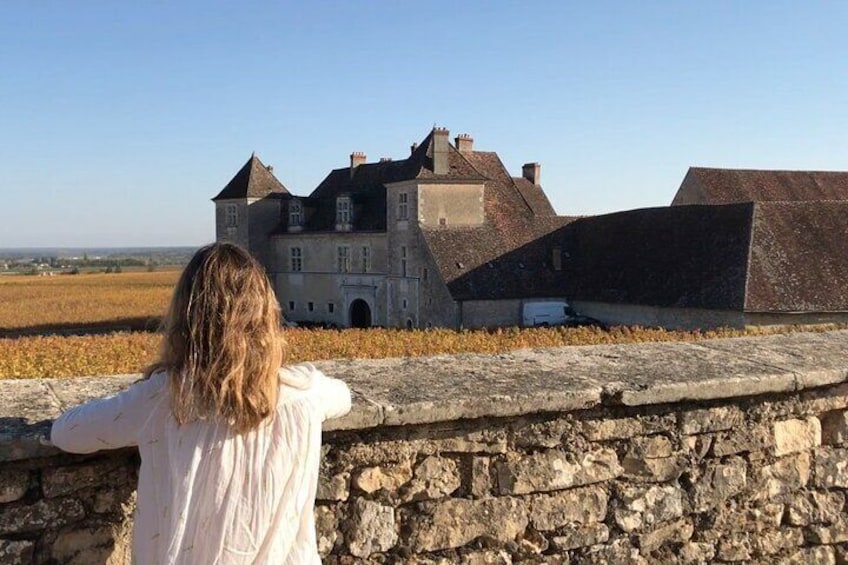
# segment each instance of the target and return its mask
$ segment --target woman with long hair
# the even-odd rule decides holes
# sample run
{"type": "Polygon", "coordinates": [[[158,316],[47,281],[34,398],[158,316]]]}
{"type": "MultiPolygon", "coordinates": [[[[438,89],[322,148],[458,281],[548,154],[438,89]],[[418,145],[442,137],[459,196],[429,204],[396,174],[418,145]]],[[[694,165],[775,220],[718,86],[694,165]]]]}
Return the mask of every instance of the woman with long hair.
{"type": "Polygon", "coordinates": [[[315,536],[313,510],[318,477],[322,421],[345,414],[350,408],[350,391],[343,382],[329,378],[309,364],[281,368],[285,344],[281,327],[282,319],[278,302],[261,265],[247,252],[233,244],[217,243],[198,250],[181,275],[163,323],[164,335],[159,359],[145,371],[143,379],[113,397],[95,400],[67,411],[53,424],[51,439],[58,448],[79,454],[137,445],[141,458],[133,539],[133,562],[146,564],[320,563],[315,536]]]}

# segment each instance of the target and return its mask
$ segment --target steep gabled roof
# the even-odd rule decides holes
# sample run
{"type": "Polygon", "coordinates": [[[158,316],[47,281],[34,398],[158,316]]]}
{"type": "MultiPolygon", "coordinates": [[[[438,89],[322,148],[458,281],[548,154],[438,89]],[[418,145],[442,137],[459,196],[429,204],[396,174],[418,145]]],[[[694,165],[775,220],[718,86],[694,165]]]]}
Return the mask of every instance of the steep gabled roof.
{"type": "Polygon", "coordinates": [[[756,204],[754,210],[750,262],[748,271],[745,310],[755,312],[825,312],[848,311],[848,253],[845,246],[848,241],[848,201],[836,202],[768,202],[756,204]]]}
{"type": "Polygon", "coordinates": [[[634,210],[580,219],[570,224],[558,234],[568,259],[563,262],[566,273],[566,294],[569,298],[591,301],[671,307],[728,310],[742,310],[745,300],[745,284],[753,204],[733,204],[721,206],[683,206],[634,210]]]}
{"type": "Polygon", "coordinates": [[[691,167],[688,172],[672,204],[698,203],[703,204],[724,204],[740,202],[848,200],[848,172],[822,171],[787,171],[731,169],[691,167]],[[698,195],[697,201],[685,197],[692,195],[684,195],[684,189],[696,188],[698,195]]]}
{"type": "Polygon", "coordinates": [[[254,153],[218,195],[214,196],[213,201],[229,199],[256,198],[264,198],[270,195],[274,196],[288,194],[290,193],[285,187],[261,161],[254,153]]]}

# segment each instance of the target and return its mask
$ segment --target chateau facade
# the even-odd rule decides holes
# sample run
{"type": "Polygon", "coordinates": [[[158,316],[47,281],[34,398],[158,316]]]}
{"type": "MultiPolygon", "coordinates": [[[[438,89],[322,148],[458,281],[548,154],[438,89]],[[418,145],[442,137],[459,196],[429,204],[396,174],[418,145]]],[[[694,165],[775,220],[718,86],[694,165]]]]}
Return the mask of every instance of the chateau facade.
{"type": "Polygon", "coordinates": [[[262,262],[273,282],[287,320],[350,327],[476,327],[519,324],[523,300],[560,299],[551,284],[552,262],[517,261],[508,257],[511,252],[568,221],[556,215],[539,183],[540,167],[535,162],[524,165],[521,177],[511,177],[495,153],[474,151],[472,137],[463,134],[450,143],[448,130],[435,127],[420,144],[412,145],[408,158],[367,163],[364,153],[351,153],[349,167],[333,170],[308,197],[294,196],[254,154],[216,198],[216,239],[244,245],[262,262]]]}

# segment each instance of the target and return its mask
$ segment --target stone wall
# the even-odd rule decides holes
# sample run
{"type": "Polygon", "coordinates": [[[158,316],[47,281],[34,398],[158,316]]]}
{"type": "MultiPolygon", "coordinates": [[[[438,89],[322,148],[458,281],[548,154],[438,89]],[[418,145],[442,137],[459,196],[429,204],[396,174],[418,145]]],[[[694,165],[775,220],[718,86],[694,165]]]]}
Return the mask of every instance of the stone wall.
{"type": "MultiPolygon", "coordinates": [[[[323,363],[321,368],[348,381],[355,393],[354,411],[327,426],[316,514],[320,550],[327,563],[703,563],[707,562],[848,563],[848,394],[847,331],[705,342],[562,348],[505,354],[323,363]]],[[[131,450],[83,457],[58,454],[43,438],[51,417],[78,400],[127,386],[132,377],[0,383],[2,436],[0,440],[0,563],[126,563],[137,456],[131,450]]]]}

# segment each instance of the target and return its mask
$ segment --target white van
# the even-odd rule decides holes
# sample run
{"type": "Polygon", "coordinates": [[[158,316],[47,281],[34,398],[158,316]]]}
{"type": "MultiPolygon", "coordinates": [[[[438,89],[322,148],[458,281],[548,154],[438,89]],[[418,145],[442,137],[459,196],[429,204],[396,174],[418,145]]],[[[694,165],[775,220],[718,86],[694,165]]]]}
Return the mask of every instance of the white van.
{"type": "Polygon", "coordinates": [[[528,302],[523,305],[523,326],[527,327],[540,326],[551,326],[564,324],[570,319],[572,312],[570,307],[566,301],[546,301],[544,302],[528,302]]]}

